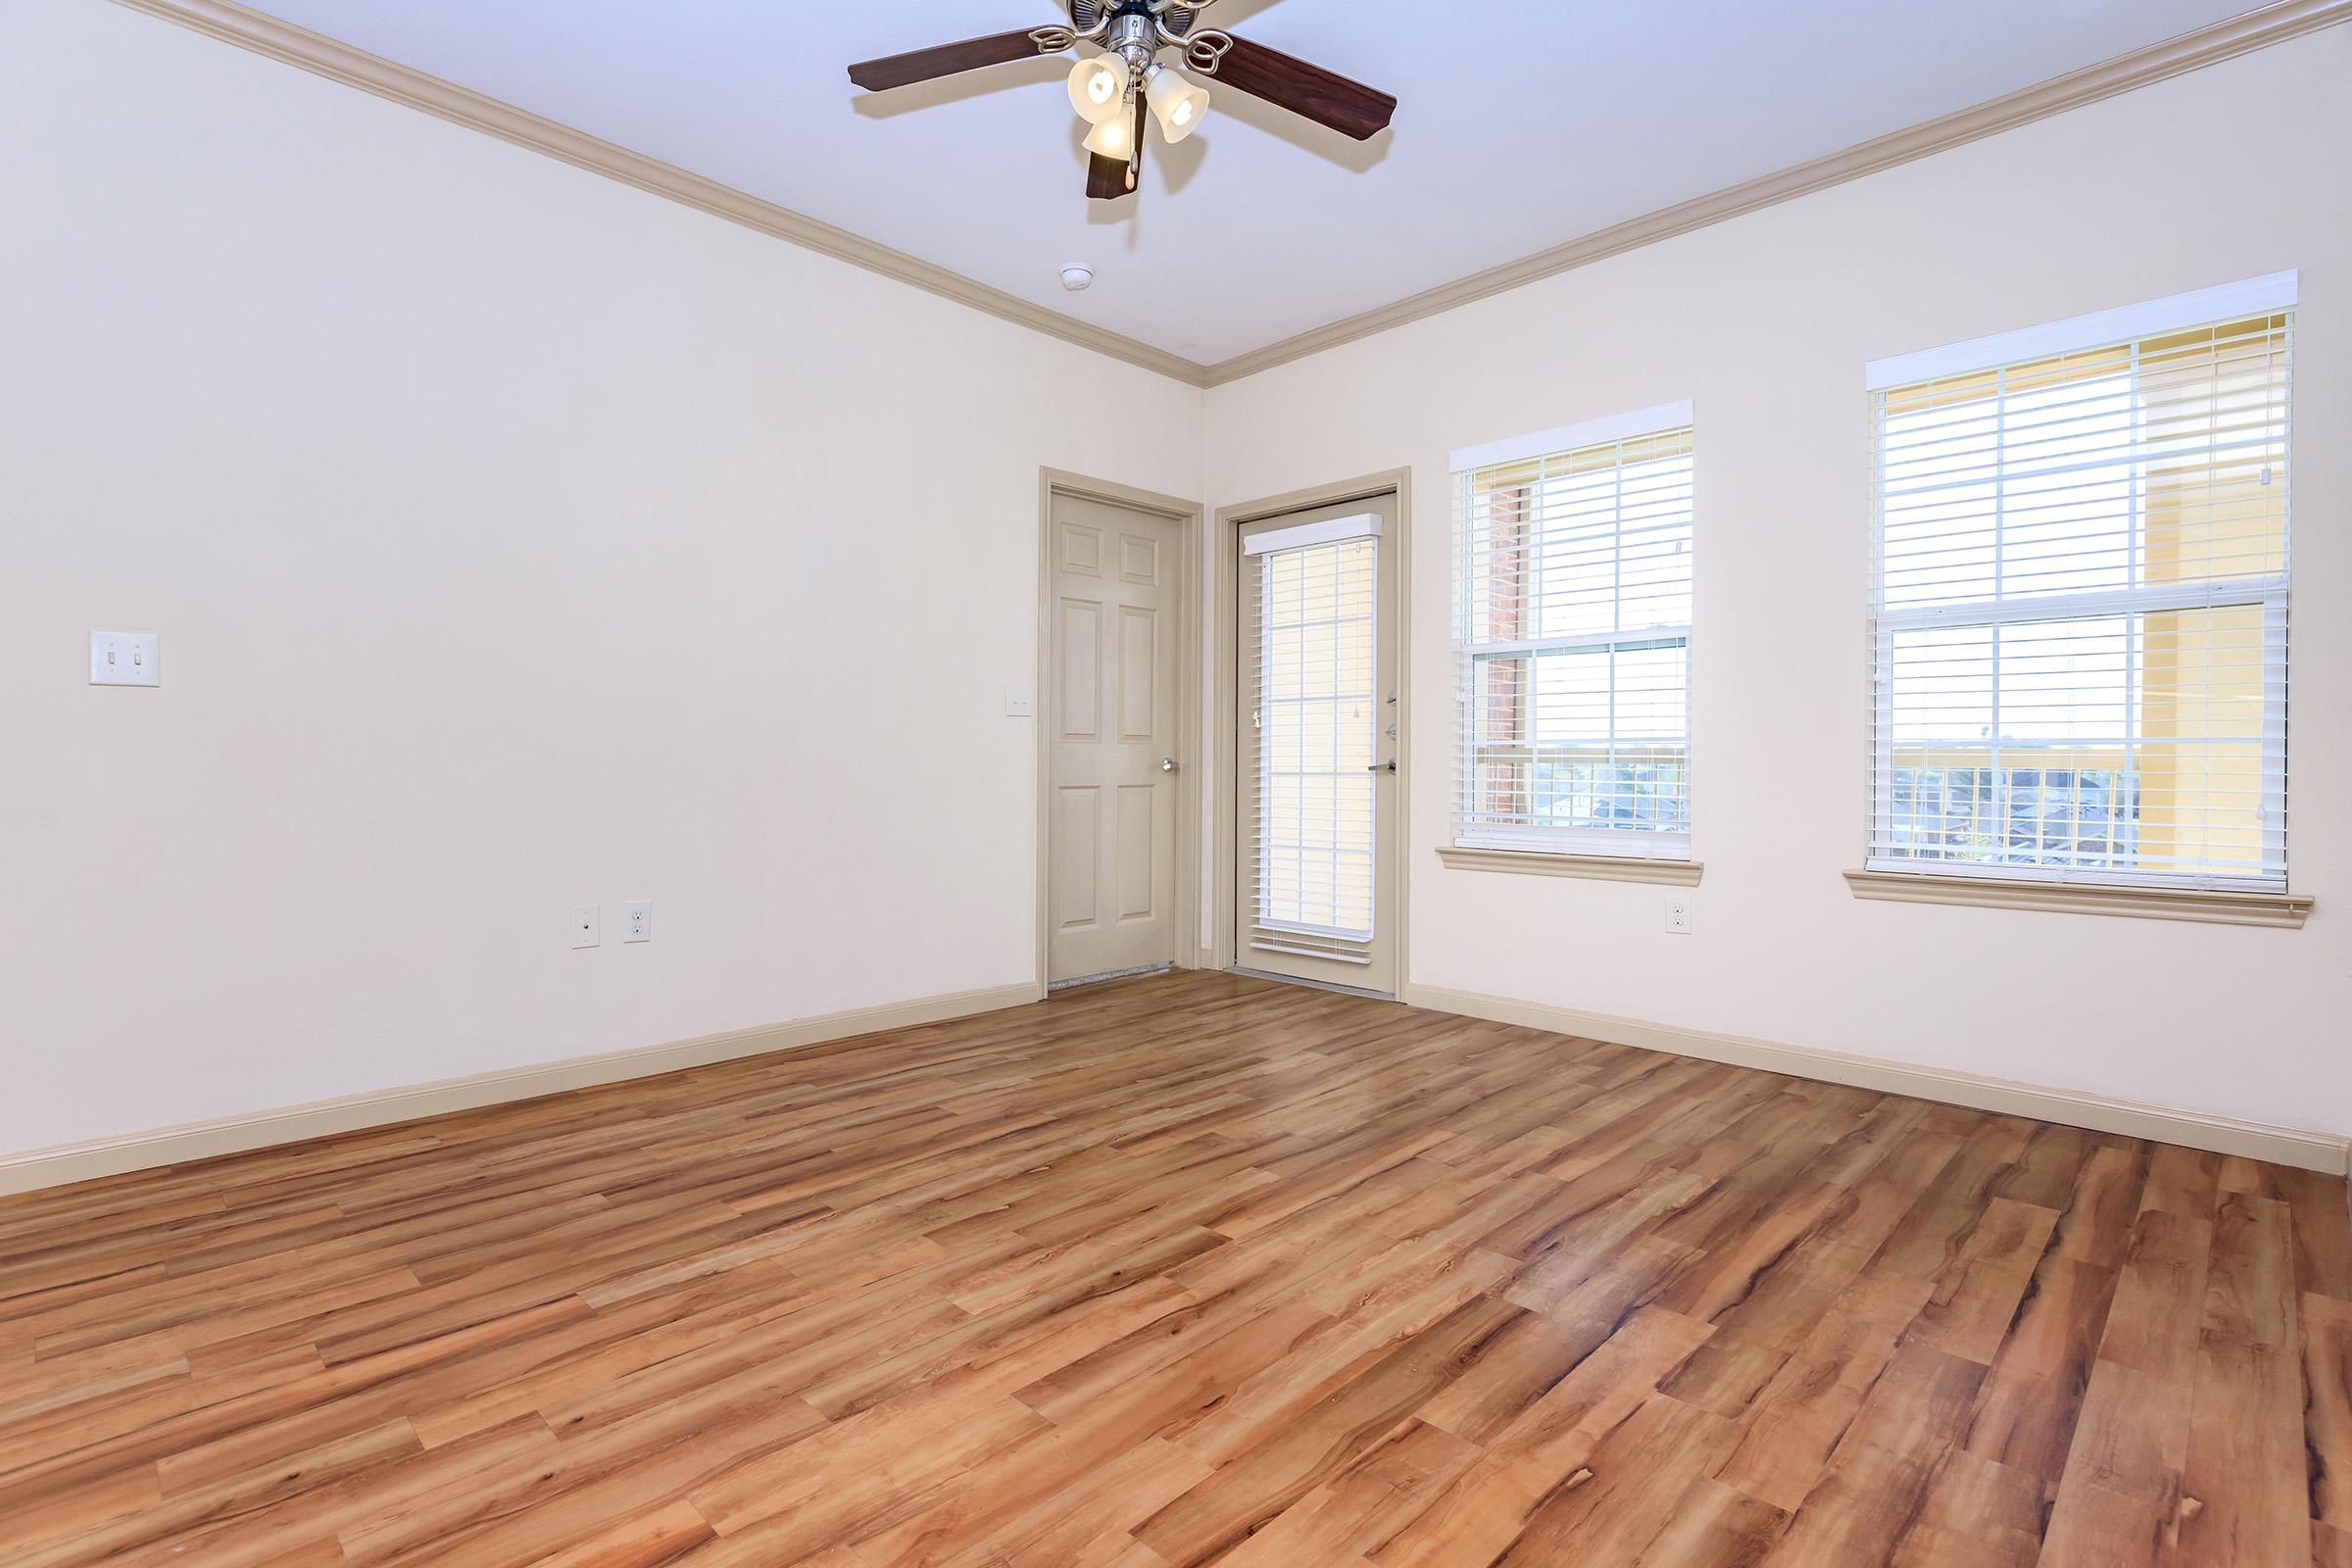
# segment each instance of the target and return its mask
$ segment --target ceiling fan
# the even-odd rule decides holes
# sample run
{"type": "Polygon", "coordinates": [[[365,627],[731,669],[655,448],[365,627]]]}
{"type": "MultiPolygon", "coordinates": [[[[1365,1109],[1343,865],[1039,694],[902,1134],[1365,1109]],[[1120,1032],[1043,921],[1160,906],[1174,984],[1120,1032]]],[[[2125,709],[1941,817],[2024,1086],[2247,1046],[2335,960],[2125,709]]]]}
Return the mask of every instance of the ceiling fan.
{"type": "Polygon", "coordinates": [[[1190,136],[1205,116],[1209,92],[1160,56],[1171,51],[1193,74],[1251,94],[1361,141],[1387,127],[1397,102],[1394,97],[1302,61],[1199,23],[1215,0],[1064,0],[1070,22],[966,40],[852,65],[848,73],[858,87],[877,92],[988,67],[1079,48],[1082,54],[1068,81],[1071,104],[1092,128],[1085,143],[1090,159],[1087,194],[1094,199],[1116,199],[1137,188],[1148,119],[1155,118],[1171,144],[1190,136]]]}

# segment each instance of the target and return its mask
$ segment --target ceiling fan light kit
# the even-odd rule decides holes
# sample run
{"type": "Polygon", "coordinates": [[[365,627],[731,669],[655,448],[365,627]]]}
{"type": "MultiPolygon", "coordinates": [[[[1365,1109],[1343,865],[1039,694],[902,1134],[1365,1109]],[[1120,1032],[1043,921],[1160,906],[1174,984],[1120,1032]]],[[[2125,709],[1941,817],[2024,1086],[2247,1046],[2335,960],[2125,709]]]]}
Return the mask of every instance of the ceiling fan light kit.
{"type": "Polygon", "coordinates": [[[1084,142],[1090,157],[1088,196],[1112,200],[1138,187],[1146,122],[1155,120],[1169,144],[1196,132],[1207,113],[1209,92],[1178,67],[1273,103],[1361,141],[1389,125],[1396,98],[1304,62],[1199,23],[1215,0],[1066,0],[1067,22],[863,62],[848,70],[853,82],[868,91],[882,91],[996,65],[1091,46],[1102,52],[1080,57],[1067,78],[1073,110],[1092,127],[1084,142]]]}

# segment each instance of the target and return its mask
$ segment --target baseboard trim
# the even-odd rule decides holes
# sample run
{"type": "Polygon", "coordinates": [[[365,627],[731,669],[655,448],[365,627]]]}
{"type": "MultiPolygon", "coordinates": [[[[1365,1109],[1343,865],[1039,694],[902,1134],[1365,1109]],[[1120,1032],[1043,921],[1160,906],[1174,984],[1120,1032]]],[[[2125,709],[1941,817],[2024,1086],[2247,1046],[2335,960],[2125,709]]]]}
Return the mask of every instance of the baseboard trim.
{"type": "Polygon", "coordinates": [[[2352,1166],[2352,1138],[2327,1134],[1861,1055],[1668,1025],[1434,986],[1412,985],[1399,998],[1410,1005],[1740,1066],[2189,1147],[2341,1176],[2352,1166]]]}
{"type": "Polygon", "coordinates": [[[929,997],[654,1046],[582,1056],[0,1156],[0,1195],[20,1193],[347,1133],[876,1033],[975,1015],[1040,1001],[1036,985],[1024,983],[929,997]]]}

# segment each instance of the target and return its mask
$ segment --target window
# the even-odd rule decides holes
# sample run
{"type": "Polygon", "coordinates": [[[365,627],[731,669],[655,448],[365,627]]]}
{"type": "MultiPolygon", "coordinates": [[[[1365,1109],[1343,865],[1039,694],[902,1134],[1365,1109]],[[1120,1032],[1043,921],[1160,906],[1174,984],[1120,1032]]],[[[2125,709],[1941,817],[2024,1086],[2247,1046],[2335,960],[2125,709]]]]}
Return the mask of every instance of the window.
{"type": "Polygon", "coordinates": [[[1248,868],[1256,910],[1250,946],[1355,961],[1373,939],[1375,913],[1375,714],[1380,711],[1376,654],[1378,515],[1364,514],[1272,530],[1244,541],[1245,583],[1254,600],[1245,620],[1246,682],[1253,739],[1255,856],[1248,868]]]}
{"type": "Polygon", "coordinates": [[[1455,633],[1460,729],[1455,839],[1457,847],[1680,859],[1690,856],[1689,648],[1691,622],[1692,432],[1690,405],[1683,404],[1455,454],[1458,559],[1455,633]]]}
{"type": "Polygon", "coordinates": [[[2288,274],[1872,367],[1876,489],[1871,868],[2036,880],[2281,890],[2285,881],[2289,403],[2293,280],[2288,274]]]}

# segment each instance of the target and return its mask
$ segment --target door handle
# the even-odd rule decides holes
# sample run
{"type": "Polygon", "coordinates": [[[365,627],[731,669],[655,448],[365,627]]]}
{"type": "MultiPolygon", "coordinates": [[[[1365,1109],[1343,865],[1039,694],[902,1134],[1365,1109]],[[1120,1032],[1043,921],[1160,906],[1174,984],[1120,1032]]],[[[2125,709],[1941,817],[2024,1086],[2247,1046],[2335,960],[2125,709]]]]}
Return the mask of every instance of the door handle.
{"type": "Polygon", "coordinates": [[[1179,765],[1173,758],[1163,758],[1159,765],[1160,770],[1164,773],[1173,774],[1179,770],[1179,765]]]}
{"type": "Polygon", "coordinates": [[[1396,762],[1393,760],[1386,762],[1371,764],[1367,767],[1368,771],[1393,773],[1396,772],[1396,762]]]}

